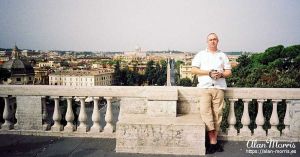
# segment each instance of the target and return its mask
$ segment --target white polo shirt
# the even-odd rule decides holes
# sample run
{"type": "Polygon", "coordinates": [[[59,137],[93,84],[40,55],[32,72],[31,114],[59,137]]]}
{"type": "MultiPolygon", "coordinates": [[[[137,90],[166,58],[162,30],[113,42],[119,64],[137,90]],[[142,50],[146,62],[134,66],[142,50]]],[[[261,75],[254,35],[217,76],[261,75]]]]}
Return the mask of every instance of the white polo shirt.
{"type": "MultiPolygon", "coordinates": [[[[226,54],[219,50],[216,51],[218,52],[213,53],[209,52],[207,49],[199,52],[198,52],[192,61],[192,66],[195,67],[199,68],[202,70],[209,70],[207,71],[216,70],[222,72],[226,69],[231,69],[231,65],[230,65],[228,57],[227,58],[226,54]]],[[[227,87],[226,83],[225,78],[221,78],[217,79],[218,80],[213,79],[207,75],[202,75],[204,76],[198,76],[198,82],[199,82],[197,86],[201,88],[213,88],[224,89],[227,87]]]]}

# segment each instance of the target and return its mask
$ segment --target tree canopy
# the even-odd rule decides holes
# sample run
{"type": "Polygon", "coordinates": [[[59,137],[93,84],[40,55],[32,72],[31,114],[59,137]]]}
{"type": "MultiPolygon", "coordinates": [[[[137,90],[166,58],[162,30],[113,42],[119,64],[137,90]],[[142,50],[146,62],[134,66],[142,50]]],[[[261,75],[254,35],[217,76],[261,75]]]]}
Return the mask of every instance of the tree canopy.
{"type": "Polygon", "coordinates": [[[226,80],[229,87],[249,87],[272,88],[300,88],[300,71],[299,73],[300,65],[300,45],[289,46],[285,48],[281,45],[271,47],[265,50],[265,52],[256,54],[249,55],[242,55],[236,60],[240,63],[237,67],[232,69],[232,76],[226,80]]]}

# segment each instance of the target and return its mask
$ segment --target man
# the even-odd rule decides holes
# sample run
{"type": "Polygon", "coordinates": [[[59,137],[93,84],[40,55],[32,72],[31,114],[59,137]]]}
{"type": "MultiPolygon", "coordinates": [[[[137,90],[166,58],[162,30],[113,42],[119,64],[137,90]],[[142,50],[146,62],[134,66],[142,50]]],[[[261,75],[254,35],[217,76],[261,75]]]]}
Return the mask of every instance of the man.
{"type": "Polygon", "coordinates": [[[229,62],[228,58],[222,51],[218,50],[218,44],[219,40],[217,35],[214,33],[210,33],[207,37],[207,49],[200,52],[195,56],[192,62],[192,68],[191,73],[198,75],[198,87],[203,89],[201,94],[200,103],[200,113],[201,117],[205,124],[209,139],[209,144],[207,148],[207,153],[211,154],[217,151],[221,152],[223,149],[221,145],[217,141],[217,136],[220,126],[222,119],[222,113],[224,102],[224,90],[227,86],[226,83],[225,78],[231,76],[231,66],[229,62]]]}

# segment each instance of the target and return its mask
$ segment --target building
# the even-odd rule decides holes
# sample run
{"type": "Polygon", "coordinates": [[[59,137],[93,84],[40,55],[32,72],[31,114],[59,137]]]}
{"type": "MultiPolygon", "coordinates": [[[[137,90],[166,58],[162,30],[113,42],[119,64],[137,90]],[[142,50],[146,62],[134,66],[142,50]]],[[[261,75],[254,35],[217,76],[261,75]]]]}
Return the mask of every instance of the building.
{"type": "Polygon", "coordinates": [[[48,85],[49,83],[49,76],[48,76],[51,70],[51,69],[42,68],[36,67],[34,67],[35,76],[34,80],[34,84],[37,85],[48,85]]]}
{"type": "Polygon", "coordinates": [[[61,66],[60,63],[59,63],[52,61],[48,61],[44,62],[39,62],[38,65],[39,68],[48,67],[60,67],[61,66]]]}
{"type": "Polygon", "coordinates": [[[141,61],[145,59],[147,55],[146,52],[141,50],[141,47],[137,46],[136,47],[134,51],[127,51],[123,53],[125,54],[119,54],[114,56],[113,59],[114,60],[120,60],[124,61],[128,63],[134,61],[141,61]]]}
{"type": "Polygon", "coordinates": [[[180,67],[180,77],[181,79],[185,78],[189,78],[189,79],[193,80],[193,76],[194,76],[191,72],[192,66],[191,65],[187,65],[181,64],[180,67]]]}
{"type": "Polygon", "coordinates": [[[49,75],[49,85],[54,85],[73,86],[109,86],[113,84],[113,70],[109,69],[102,69],[98,70],[92,70],[94,71],[88,70],[74,70],[58,71],[49,75]]]}
{"type": "Polygon", "coordinates": [[[13,84],[18,85],[29,84],[33,84],[34,78],[34,74],[35,76],[34,70],[30,63],[25,60],[21,59],[21,55],[20,51],[17,46],[15,46],[12,51],[11,56],[12,59],[11,59],[3,64],[2,67],[2,68],[7,69],[10,74],[10,77],[6,79],[4,79],[3,84],[13,84]]]}

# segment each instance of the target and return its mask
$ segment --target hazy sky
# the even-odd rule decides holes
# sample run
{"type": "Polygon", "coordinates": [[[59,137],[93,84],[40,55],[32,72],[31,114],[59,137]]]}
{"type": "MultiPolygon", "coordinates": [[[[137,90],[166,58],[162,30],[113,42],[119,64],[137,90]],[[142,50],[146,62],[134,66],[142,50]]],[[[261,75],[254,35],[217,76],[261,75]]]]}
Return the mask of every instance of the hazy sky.
{"type": "Polygon", "coordinates": [[[50,50],[54,49],[65,50],[75,50],[80,51],[84,50],[99,51],[123,51],[132,50],[138,45],[142,47],[142,50],[167,50],[198,51],[206,47],[206,37],[208,33],[215,32],[219,35],[220,41],[219,48],[224,51],[264,51],[266,48],[280,44],[286,46],[300,44],[300,0],[0,0],[0,47],[5,48],[11,48],[16,42],[20,49],[33,49],[50,50]]]}

